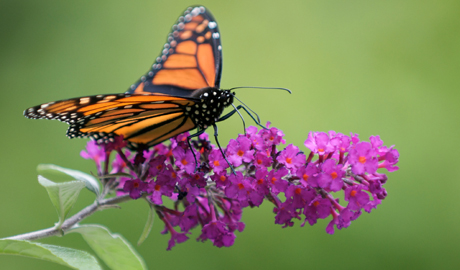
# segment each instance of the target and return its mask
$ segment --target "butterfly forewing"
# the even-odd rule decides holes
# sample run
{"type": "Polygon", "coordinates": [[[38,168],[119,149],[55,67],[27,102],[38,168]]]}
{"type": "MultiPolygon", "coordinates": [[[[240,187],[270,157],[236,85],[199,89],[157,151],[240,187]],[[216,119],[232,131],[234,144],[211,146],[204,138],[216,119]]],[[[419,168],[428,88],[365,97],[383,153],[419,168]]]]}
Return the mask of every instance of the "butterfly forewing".
{"type": "Polygon", "coordinates": [[[140,95],[118,94],[120,95],[104,95],[84,97],[47,103],[30,108],[24,112],[26,117],[34,119],[44,118],[49,119],[56,119],[70,124],[67,134],[70,138],[79,137],[91,137],[97,140],[107,140],[115,134],[123,136],[125,140],[138,144],[144,144],[148,146],[152,146],[169,138],[195,128],[195,124],[187,113],[187,108],[195,105],[194,99],[152,94],[140,95]]]}
{"type": "Polygon", "coordinates": [[[222,49],[217,24],[212,14],[203,7],[195,7],[187,9],[172,28],[172,32],[168,36],[167,42],[164,47],[160,55],[156,60],[151,69],[135,84],[133,84],[127,93],[164,93],[172,95],[187,97],[192,95],[194,90],[206,87],[219,87],[222,65],[222,49]]]}

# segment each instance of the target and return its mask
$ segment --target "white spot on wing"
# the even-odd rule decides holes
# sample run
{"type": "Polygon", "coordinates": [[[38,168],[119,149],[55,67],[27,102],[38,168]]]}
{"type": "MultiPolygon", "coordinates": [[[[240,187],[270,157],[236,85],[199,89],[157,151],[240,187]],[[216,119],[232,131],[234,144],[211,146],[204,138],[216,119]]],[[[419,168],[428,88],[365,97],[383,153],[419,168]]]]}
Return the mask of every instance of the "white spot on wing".
{"type": "Polygon", "coordinates": [[[213,21],[209,22],[208,26],[210,29],[214,29],[217,25],[217,23],[213,21]]]}

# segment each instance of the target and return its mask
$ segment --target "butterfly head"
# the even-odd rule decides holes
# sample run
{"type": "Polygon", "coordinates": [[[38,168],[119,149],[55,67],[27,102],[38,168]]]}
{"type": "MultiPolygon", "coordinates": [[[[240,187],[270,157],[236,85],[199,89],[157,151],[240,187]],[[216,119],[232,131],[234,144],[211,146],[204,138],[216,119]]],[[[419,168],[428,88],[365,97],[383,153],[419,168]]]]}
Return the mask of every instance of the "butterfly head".
{"type": "Polygon", "coordinates": [[[205,129],[210,126],[217,122],[225,107],[230,106],[233,102],[233,94],[228,90],[221,90],[215,87],[207,87],[194,91],[196,92],[192,96],[198,99],[196,103],[192,106],[187,109],[190,116],[197,126],[203,129],[205,129]]]}

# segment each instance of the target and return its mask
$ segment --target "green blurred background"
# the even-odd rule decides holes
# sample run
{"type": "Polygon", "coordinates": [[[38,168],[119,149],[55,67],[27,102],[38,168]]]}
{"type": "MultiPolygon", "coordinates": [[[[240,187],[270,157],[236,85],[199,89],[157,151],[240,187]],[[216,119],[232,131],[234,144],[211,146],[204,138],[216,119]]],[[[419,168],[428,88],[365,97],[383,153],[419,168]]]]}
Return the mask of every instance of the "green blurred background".
{"type": "MultiPolygon", "coordinates": [[[[263,118],[285,132],[287,142],[302,146],[310,130],[359,133],[362,139],[379,134],[387,146],[395,144],[401,155],[399,171],[389,174],[387,199],[370,214],[365,213],[348,228],[329,235],[325,233],[326,220],[314,226],[283,228],[275,224],[271,206],[267,203],[256,209],[248,209],[244,212],[245,232],[238,233],[234,247],[219,249],[208,243],[196,243],[197,229],[189,241],[166,252],[168,236],[160,235],[161,222],[157,219],[151,234],[145,243],[137,248],[151,269],[296,269],[300,268],[381,269],[397,268],[440,269],[460,269],[459,190],[460,46],[460,1],[282,1],[201,1],[216,17],[221,31],[224,60],[222,88],[248,85],[292,88],[292,95],[279,91],[247,89],[236,94],[263,118]]],[[[0,238],[49,227],[56,221],[56,214],[44,190],[37,182],[36,166],[40,163],[51,163],[88,172],[95,171],[93,164],[78,155],[87,140],[79,139],[69,140],[65,135],[66,125],[57,121],[29,120],[22,116],[22,111],[31,106],[50,101],[86,95],[123,92],[146,71],[160,52],[171,26],[186,7],[196,3],[185,1],[0,1],[0,38],[1,140],[0,238]]],[[[121,210],[106,210],[87,218],[83,223],[101,223],[135,243],[143,228],[148,208],[142,201],[124,203],[121,210]]],[[[0,256],[0,269],[66,269],[60,265],[19,257],[0,256]]],[[[223,145],[242,131],[241,121],[235,117],[219,125],[220,139],[223,145]]],[[[42,242],[84,249],[89,249],[79,235],[69,235],[63,238],[53,237],[42,242]]],[[[93,201],[91,192],[83,191],[73,213],[93,201]]]]}

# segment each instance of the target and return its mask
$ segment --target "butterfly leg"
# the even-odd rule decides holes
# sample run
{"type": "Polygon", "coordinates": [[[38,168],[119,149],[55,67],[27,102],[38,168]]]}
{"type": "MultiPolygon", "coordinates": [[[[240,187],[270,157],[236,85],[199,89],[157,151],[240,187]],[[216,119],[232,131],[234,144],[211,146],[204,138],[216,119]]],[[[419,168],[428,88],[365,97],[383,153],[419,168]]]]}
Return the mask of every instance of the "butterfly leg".
{"type": "Polygon", "coordinates": [[[218,140],[218,129],[216,124],[213,124],[214,131],[214,135],[216,142],[223,157],[229,166],[232,171],[235,176],[236,174],[236,173],[233,167],[229,162],[226,157],[222,149],[218,140]]]}
{"type": "Polygon", "coordinates": [[[187,138],[187,142],[189,147],[192,152],[195,162],[195,171],[193,172],[196,172],[199,165],[198,166],[198,161],[195,154],[192,146],[190,140],[194,137],[196,137],[204,133],[205,131],[205,129],[201,130],[200,130],[196,133],[188,136],[187,138]]]}
{"type": "Polygon", "coordinates": [[[244,106],[240,105],[239,104],[236,108],[227,114],[218,119],[216,122],[220,122],[225,120],[227,119],[237,112],[238,112],[243,120],[243,123],[245,126],[243,117],[241,115],[238,110],[240,109],[244,109],[249,116],[253,119],[256,124],[264,129],[268,129],[262,125],[261,125],[260,121],[257,121],[254,117],[244,106]]]}

